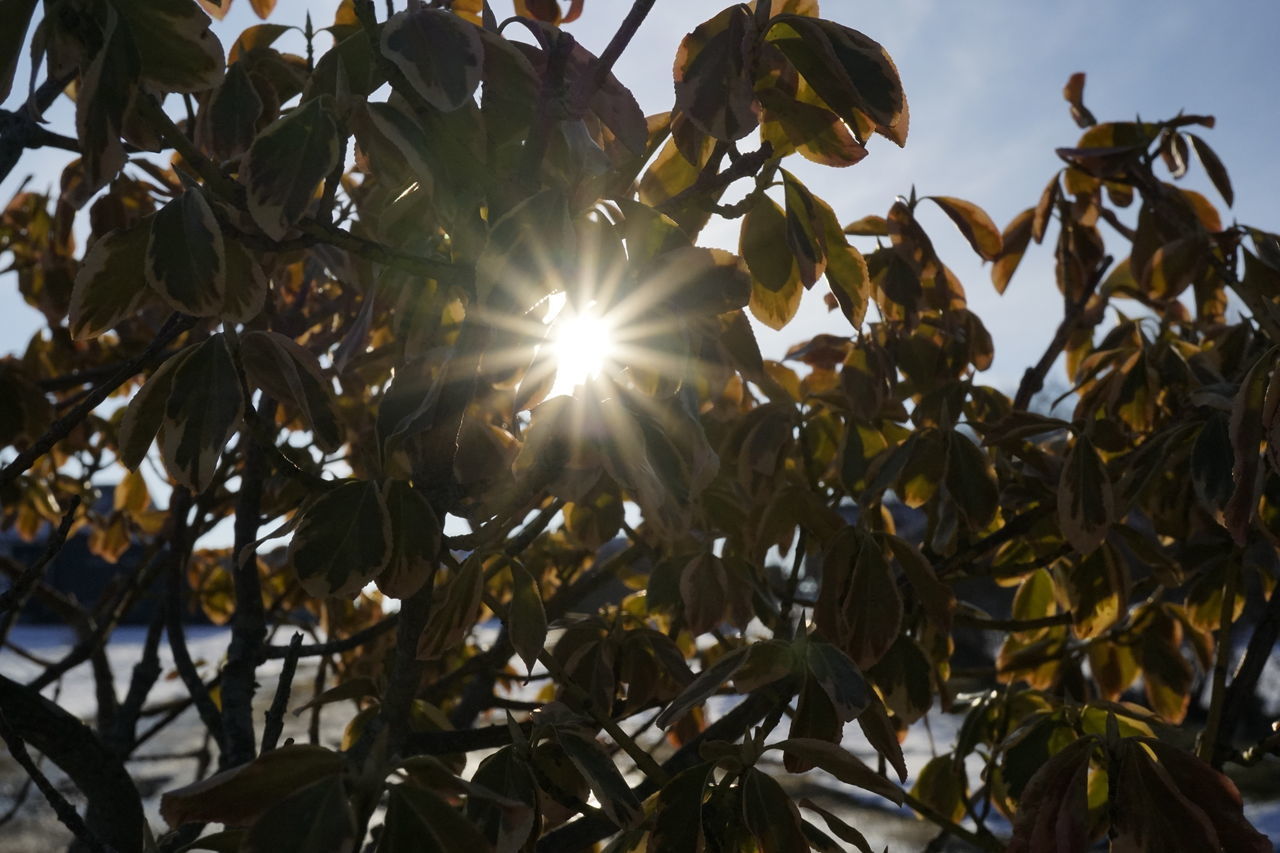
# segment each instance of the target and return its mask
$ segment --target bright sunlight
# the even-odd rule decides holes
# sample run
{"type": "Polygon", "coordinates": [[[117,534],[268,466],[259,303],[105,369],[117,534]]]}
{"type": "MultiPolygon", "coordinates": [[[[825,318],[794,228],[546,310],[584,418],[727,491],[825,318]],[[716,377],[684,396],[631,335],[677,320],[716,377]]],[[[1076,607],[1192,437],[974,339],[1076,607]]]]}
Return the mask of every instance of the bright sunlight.
{"type": "Polygon", "coordinates": [[[615,352],[614,338],[610,324],[599,312],[590,307],[574,311],[565,304],[555,312],[552,344],[556,362],[556,377],[552,393],[571,393],[574,388],[599,375],[609,364],[615,352]]]}

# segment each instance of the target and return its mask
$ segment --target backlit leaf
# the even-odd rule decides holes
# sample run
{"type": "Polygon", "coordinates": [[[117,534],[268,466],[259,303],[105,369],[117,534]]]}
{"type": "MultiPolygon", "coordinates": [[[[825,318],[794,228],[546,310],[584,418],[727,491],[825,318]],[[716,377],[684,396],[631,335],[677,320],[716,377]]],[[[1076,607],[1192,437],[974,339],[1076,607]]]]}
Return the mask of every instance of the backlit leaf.
{"type": "Polygon", "coordinates": [[[434,660],[447,651],[454,651],[473,626],[480,613],[484,587],[484,569],[478,555],[474,554],[463,562],[441,590],[437,590],[426,626],[418,641],[417,654],[418,660],[434,660]]]}
{"type": "Polygon", "coordinates": [[[263,812],[245,834],[240,849],[240,853],[353,853],[358,847],[356,821],[341,778],[335,775],[307,785],[275,803],[263,812]]]}
{"type": "Polygon", "coordinates": [[[149,217],[129,227],[109,232],[98,239],[86,254],[77,274],[71,295],[68,323],[73,338],[80,340],[95,337],[113,328],[120,322],[136,313],[150,295],[142,271],[145,260],[151,222],[149,217]]]}
{"type": "Polygon", "coordinates": [[[128,2],[115,4],[130,33],[139,55],[141,76],[152,89],[164,92],[195,93],[214,87],[222,80],[225,66],[223,48],[217,37],[210,30],[210,18],[191,0],[149,0],[145,2],[128,2]]]}
{"type": "Polygon", "coordinates": [[[249,211],[257,225],[272,239],[282,239],[292,225],[303,216],[316,188],[338,163],[339,143],[337,127],[322,98],[316,98],[301,105],[263,130],[254,141],[242,164],[241,177],[248,189],[249,211]]]}
{"type": "Polygon", "coordinates": [[[965,787],[963,779],[963,765],[956,762],[952,755],[944,754],[931,759],[920,772],[911,790],[912,795],[928,805],[943,816],[954,821],[961,821],[965,814],[964,798],[965,794],[965,787]]]}
{"type": "Polygon", "coordinates": [[[820,740],[793,737],[770,745],[768,749],[779,749],[798,756],[847,784],[862,788],[877,794],[897,804],[902,802],[902,791],[896,784],[877,773],[839,745],[820,740]]]}
{"type": "Polygon", "coordinates": [[[790,173],[783,170],[786,206],[786,242],[797,263],[801,280],[805,287],[811,287],[823,274],[827,265],[826,231],[817,201],[803,184],[790,173]]]}
{"type": "Polygon", "coordinates": [[[101,46],[79,80],[75,119],[76,132],[82,151],[84,183],[83,197],[87,198],[115,177],[127,160],[121,138],[126,113],[132,106],[138,83],[138,60],[129,30],[117,14],[114,4],[105,7],[106,24],[103,29],[101,46]]]}
{"type": "Polygon", "coordinates": [[[641,805],[614,763],[598,741],[565,729],[556,729],[556,739],[574,765],[587,781],[606,814],[620,827],[629,827],[643,816],[641,805]]]}
{"type": "Polygon", "coordinates": [[[243,411],[243,396],[235,368],[223,337],[220,333],[211,337],[196,347],[182,361],[173,377],[161,434],[161,453],[169,473],[180,483],[198,494],[211,482],[220,455],[239,424],[243,411]]]}
{"type": "Polygon", "coordinates": [[[235,62],[229,66],[224,80],[210,96],[201,128],[205,145],[220,159],[226,160],[243,154],[251,145],[264,109],[264,103],[250,76],[247,62],[235,62]]]}
{"type": "Polygon", "coordinates": [[[715,139],[733,141],[744,137],[757,126],[759,109],[754,96],[751,63],[756,31],[754,19],[745,7],[737,6],[727,9],[696,28],[682,40],[675,62],[676,109],[681,111],[700,129],[715,139]]]}
{"type": "Polygon", "coordinates": [[[1112,485],[1104,464],[1092,442],[1085,435],[1078,435],[1065,457],[1058,487],[1058,516],[1063,534],[1071,545],[1081,554],[1088,554],[1102,542],[1115,515],[1114,500],[1112,485]]]}
{"type": "Polygon", "coordinates": [[[400,480],[389,480],[384,487],[384,499],[390,524],[391,540],[391,552],[385,568],[376,578],[379,589],[386,595],[402,599],[410,597],[433,577],[439,555],[441,539],[440,523],[426,498],[408,483],[400,480]]]}
{"type": "Polygon", "coordinates": [[[288,560],[308,594],[320,598],[327,597],[352,596],[384,569],[392,555],[390,517],[382,492],[375,481],[351,481],[343,484],[325,493],[303,511],[302,519],[289,545],[288,560]]]}
{"type": "Polygon", "coordinates": [[[277,400],[287,404],[298,413],[308,428],[313,432],[317,445],[326,452],[335,452],[343,445],[343,433],[337,419],[331,384],[323,375],[316,357],[292,339],[277,332],[252,330],[240,337],[241,357],[250,386],[259,387],[277,400]]]}
{"type": "Polygon", "coordinates": [[[547,621],[540,590],[533,576],[523,567],[513,562],[511,566],[512,586],[512,598],[507,620],[513,647],[530,672],[544,647],[547,633],[547,621]]]}
{"type": "Polygon", "coordinates": [[[189,189],[162,208],[153,219],[146,255],[146,276],[148,284],[174,309],[195,316],[211,316],[222,311],[226,286],[226,258],[223,238],[212,211],[200,190],[189,189]]]}
{"type": "Polygon", "coordinates": [[[1003,294],[1022,259],[1032,235],[1032,227],[1035,209],[1028,208],[1016,216],[1004,230],[1001,241],[1001,252],[992,265],[991,277],[997,293],[1003,294]]]}
{"type": "Polygon", "coordinates": [[[1070,853],[1087,849],[1090,839],[1090,818],[1086,792],[1090,760],[1098,741],[1092,737],[1083,737],[1076,740],[1052,756],[1032,777],[1023,790],[1019,801],[1009,853],[1070,853]]]}
{"type": "Polygon", "coordinates": [[[721,685],[733,677],[746,662],[748,648],[739,648],[725,654],[714,664],[704,669],[668,706],[655,720],[655,725],[665,728],[682,718],[693,707],[703,702],[718,690],[721,685]]]}
{"type": "Polygon", "coordinates": [[[944,196],[930,196],[925,197],[935,202],[955,224],[979,256],[986,260],[993,261],[1000,256],[1002,249],[1002,238],[1000,232],[987,214],[977,205],[957,198],[944,196]]]}
{"type": "Polygon", "coordinates": [[[191,346],[171,357],[148,379],[131,400],[122,419],[119,434],[119,449],[121,461],[131,470],[136,470],[145,456],[163,421],[175,375],[182,364],[198,347],[191,346]]]}
{"type": "Polygon", "coordinates": [[[218,773],[203,780],[165,793],[160,800],[160,814],[172,828],[199,821],[212,821],[234,826],[248,826],[268,807],[302,787],[328,777],[335,777],[343,771],[342,755],[330,749],[304,744],[290,744],[265,753],[250,763],[218,773]]]}
{"type": "Polygon", "coordinates": [[[775,779],[755,768],[749,768],[744,774],[741,783],[742,818],[745,826],[756,839],[760,853],[807,853],[809,846],[803,834],[799,812],[791,798],[775,779]]]}
{"type": "Polygon", "coordinates": [[[1210,179],[1229,207],[1234,204],[1234,192],[1226,169],[1216,154],[1202,138],[1189,132],[1186,136],[1210,179]]]}
{"type": "Polygon", "coordinates": [[[0,103],[8,99],[29,25],[37,4],[37,0],[0,0],[0,18],[8,23],[0,34],[0,103]]]}
{"type": "Polygon", "coordinates": [[[905,143],[908,126],[908,114],[906,98],[894,63],[882,46],[862,33],[831,21],[797,16],[781,16],[774,19],[767,35],[769,41],[780,48],[822,100],[857,132],[865,115],[874,124],[875,130],[901,146],[905,143]]]}
{"type": "Polygon", "coordinates": [[[382,53],[397,66],[420,96],[433,107],[446,112],[456,109],[471,100],[481,80],[483,64],[483,47],[478,28],[446,10],[417,6],[391,16],[383,26],[381,40],[382,53]]]}

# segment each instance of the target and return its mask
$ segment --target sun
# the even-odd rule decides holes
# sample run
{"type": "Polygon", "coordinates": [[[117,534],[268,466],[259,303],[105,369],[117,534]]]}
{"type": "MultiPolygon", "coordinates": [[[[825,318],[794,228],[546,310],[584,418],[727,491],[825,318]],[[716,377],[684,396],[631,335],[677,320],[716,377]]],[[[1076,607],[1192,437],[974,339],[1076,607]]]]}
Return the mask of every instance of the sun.
{"type": "Polygon", "coordinates": [[[556,366],[556,379],[553,394],[559,392],[571,393],[573,389],[600,375],[610,364],[616,354],[614,334],[610,322],[592,306],[577,308],[566,305],[553,316],[552,343],[556,366]]]}

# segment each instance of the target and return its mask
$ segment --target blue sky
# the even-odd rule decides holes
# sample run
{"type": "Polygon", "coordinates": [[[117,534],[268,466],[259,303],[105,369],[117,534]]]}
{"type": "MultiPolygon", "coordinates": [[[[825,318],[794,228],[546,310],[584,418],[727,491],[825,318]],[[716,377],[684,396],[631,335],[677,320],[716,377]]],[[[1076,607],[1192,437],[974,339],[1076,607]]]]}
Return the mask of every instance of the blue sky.
{"type": "MultiPolygon", "coordinates": [[[[1226,0],[1212,5],[1192,0],[1051,3],[1040,0],[903,0],[875,3],[823,0],[823,15],[858,29],[884,44],[899,66],[911,107],[911,135],[905,150],[877,138],[864,162],[842,171],[798,164],[796,169],[846,222],[869,213],[884,213],[894,197],[915,185],[920,193],[960,196],[983,206],[1000,227],[1035,200],[1058,164],[1053,147],[1073,144],[1079,133],[1069,116],[1060,89],[1072,71],[1087,72],[1086,101],[1098,119],[1161,118],[1183,110],[1217,115],[1217,128],[1204,134],[1232,172],[1237,205],[1224,217],[1280,231],[1280,54],[1274,43],[1280,31],[1280,5],[1272,0],[1226,0]]],[[[981,315],[995,337],[997,357],[986,381],[1009,390],[1054,331],[1059,307],[1048,250],[1031,251],[1006,295],[995,296],[988,275],[940,212],[921,213],[941,253],[966,285],[972,307],[981,315]]],[[[724,7],[722,0],[661,0],[616,68],[648,114],[671,107],[671,60],[682,35],[724,7]]],[[[42,319],[18,297],[14,275],[0,276],[0,353],[22,349],[42,319]]],[[[839,314],[826,314],[815,291],[791,326],[780,333],[761,332],[766,355],[780,356],[788,344],[820,332],[847,333],[839,314]]],[[[568,28],[590,49],[601,50],[629,4],[616,0],[587,0],[585,14],[568,28]]],[[[25,175],[34,174],[33,187],[56,186],[66,154],[30,151],[0,189],[5,202],[25,175]]],[[[271,20],[300,24],[305,8],[312,8],[318,26],[330,20],[333,3],[284,0],[271,20]]],[[[226,46],[255,19],[246,0],[233,0],[232,13],[215,27],[226,46]]],[[[48,114],[54,130],[74,134],[71,104],[65,100],[48,114]]],[[[734,248],[737,229],[712,226],[701,243],[734,248]]],[[[1187,184],[1219,201],[1195,166],[1187,184]]],[[[22,92],[28,69],[21,67],[15,88],[22,92]]],[[[1114,253],[1124,255],[1118,238],[1107,234],[1114,253]]],[[[495,10],[504,15],[507,0],[496,0],[495,10]]]]}

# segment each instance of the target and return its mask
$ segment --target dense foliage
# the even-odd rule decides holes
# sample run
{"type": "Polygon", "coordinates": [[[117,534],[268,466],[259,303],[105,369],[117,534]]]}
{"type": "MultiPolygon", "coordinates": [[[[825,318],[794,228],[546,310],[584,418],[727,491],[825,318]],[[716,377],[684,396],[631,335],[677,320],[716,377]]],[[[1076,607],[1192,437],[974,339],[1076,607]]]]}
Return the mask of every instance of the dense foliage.
{"type": "MultiPolygon", "coordinates": [[[[856,168],[873,136],[907,143],[908,104],[891,57],[867,35],[820,17],[816,0],[778,0],[729,7],[688,34],[675,57],[673,110],[647,118],[611,68],[654,2],[637,0],[599,58],[562,30],[582,5],[523,0],[501,25],[482,2],[340,3],[323,52],[307,19],[305,58],[275,48],[288,25],[254,25],[224,50],[208,24],[231,0],[44,0],[0,0],[0,96],[11,89],[18,53],[29,49],[39,69],[26,108],[4,116],[0,171],[43,144],[78,151],[55,196],[22,190],[2,212],[0,238],[23,297],[49,321],[20,354],[0,361],[3,523],[30,537],[50,529],[50,557],[68,533],[87,527],[94,552],[112,560],[140,545],[143,565],[88,608],[64,605],[83,641],[29,686],[0,677],[0,734],[39,781],[27,744],[67,774],[88,801],[82,818],[51,788],[64,820],[89,848],[175,850],[220,823],[196,848],[249,851],[387,850],[577,850],[611,837],[613,850],[870,850],[856,827],[778,781],[812,769],[913,810],[981,850],[1078,851],[1107,836],[1114,851],[1266,851],[1223,767],[1259,762],[1278,746],[1246,714],[1280,626],[1276,547],[1279,534],[1280,238],[1223,220],[1214,202],[1171,181],[1202,168],[1229,206],[1232,184],[1204,136],[1209,116],[1098,123],[1084,104],[1081,74],[1064,91],[1082,134],[1035,203],[1002,230],[972,201],[912,192],[880,215],[841,217],[786,167],[789,158],[856,168]],[[942,208],[1005,291],[1031,241],[1051,241],[1062,323],[1012,398],[982,381],[994,343],[915,215],[923,204],[942,208]],[[165,641],[217,756],[215,774],[164,794],[164,826],[148,827],[128,774],[165,641]],[[315,703],[357,701],[342,744],[277,743],[298,660],[322,661],[315,703]],[[569,394],[553,396],[555,329],[576,313],[598,313],[619,341],[607,369],[569,394]],[[782,329],[811,288],[821,287],[840,331],[796,345],[786,364],[762,358],[748,318],[782,329]],[[141,600],[161,602],[126,695],[118,696],[102,651],[119,619],[141,600]],[[899,741],[935,706],[965,716],[958,738],[925,766],[907,768],[899,741]],[[91,660],[100,712],[87,727],[37,692],[91,660]],[[231,628],[225,659],[202,667],[186,651],[181,624],[194,607],[231,628]],[[1062,420],[1030,409],[1048,373],[1064,360],[1075,406],[1062,420]],[[738,254],[695,245],[712,218],[741,223],[738,254]],[[264,727],[254,718],[258,668],[286,662],[264,727]],[[74,138],[38,123],[63,91],[76,100],[74,138]],[[234,548],[194,547],[223,518],[234,520],[234,548]],[[996,638],[999,653],[953,669],[957,638],[980,652],[996,638]],[[93,508],[94,483],[123,475],[110,512],[93,508]],[[138,468],[160,463],[172,490],[152,495],[138,468]],[[865,742],[880,758],[873,768],[845,748],[865,742]],[[1011,821],[1011,840],[987,826],[995,810],[1011,821]],[[1235,624],[1248,649],[1232,675],[1235,624]],[[1207,710],[1186,720],[1206,680],[1207,710]]],[[[30,595],[50,597],[39,563],[7,567],[3,631],[30,595]]]]}

